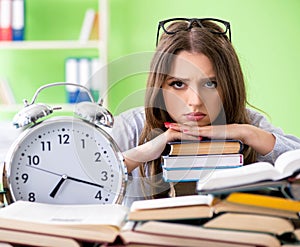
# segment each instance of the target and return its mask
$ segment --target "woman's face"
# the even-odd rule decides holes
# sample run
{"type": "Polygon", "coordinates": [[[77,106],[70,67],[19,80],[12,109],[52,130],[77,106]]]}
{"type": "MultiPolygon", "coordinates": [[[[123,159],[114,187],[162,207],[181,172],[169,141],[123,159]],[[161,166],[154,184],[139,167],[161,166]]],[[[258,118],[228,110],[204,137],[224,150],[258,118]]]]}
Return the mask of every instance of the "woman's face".
{"type": "Polygon", "coordinates": [[[164,103],[169,114],[175,122],[193,125],[203,126],[210,125],[218,116],[222,108],[222,93],[215,76],[212,64],[208,58],[201,53],[192,53],[185,51],[181,51],[175,58],[169,74],[166,81],[162,84],[164,103]]]}

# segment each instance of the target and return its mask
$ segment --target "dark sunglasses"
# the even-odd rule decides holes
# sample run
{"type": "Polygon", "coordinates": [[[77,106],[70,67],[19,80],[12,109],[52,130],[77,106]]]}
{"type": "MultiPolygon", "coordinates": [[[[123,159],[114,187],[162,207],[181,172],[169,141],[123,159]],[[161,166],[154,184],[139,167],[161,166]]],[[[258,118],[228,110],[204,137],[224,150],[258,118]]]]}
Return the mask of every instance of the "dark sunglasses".
{"type": "Polygon", "coordinates": [[[165,20],[159,22],[157,32],[156,43],[156,47],[158,44],[160,33],[160,29],[162,28],[165,33],[169,35],[171,35],[175,34],[180,31],[185,31],[189,30],[194,27],[194,23],[196,23],[198,27],[203,28],[207,28],[210,32],[215,34],[224,35],[228,32],[228,37],[231,43],[231,34],[230,23],[226,21],[218,19],[212,18],[173,18],[165,20]],[[169,29],[170,25],[175,22],[176,22],[180,21],[185,22],[189,25],[184,29],[179,29],[175,30],[169,29]],[[216,24],[217,25],[221,28],[220,30],[214,29],[209,28],[202,24],[206,21],[209,21],[216,24]]]}

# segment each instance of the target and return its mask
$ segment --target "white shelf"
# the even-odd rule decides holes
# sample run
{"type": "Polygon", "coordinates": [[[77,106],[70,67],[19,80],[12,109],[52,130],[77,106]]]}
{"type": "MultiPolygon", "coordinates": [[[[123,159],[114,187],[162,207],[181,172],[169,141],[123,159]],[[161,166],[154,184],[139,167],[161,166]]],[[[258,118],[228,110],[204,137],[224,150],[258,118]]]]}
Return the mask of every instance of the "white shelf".
{"type": "Polygon", "coordinates": [[[0,49],[24,50],[45,49],[97,49],[101,48],[102,42],[100,41],[94,40],[92,41],[82,42],[75,40],[66,41],[62,40],[56,40],[52,41],[18,41],[0,42],[0,49]]]}

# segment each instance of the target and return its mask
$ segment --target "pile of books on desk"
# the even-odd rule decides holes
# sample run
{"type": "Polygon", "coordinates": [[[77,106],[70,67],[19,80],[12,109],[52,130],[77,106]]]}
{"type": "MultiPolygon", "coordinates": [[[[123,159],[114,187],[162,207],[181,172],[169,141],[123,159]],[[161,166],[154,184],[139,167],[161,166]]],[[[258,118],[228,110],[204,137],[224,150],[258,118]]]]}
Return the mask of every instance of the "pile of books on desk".
{"type": "Polygon", "coordinates": [[[198,195],[138,201],[134,202],[130,208],[120,205],[66,205],[44,204],[33,202],[18,201],[0,210],[0,238],[2,242],[13,244],[36,246],[70,247],[91,246],[166,246],[171,247],[175,246],[236,247],[254,247],[258,246],[263,247],[295,246],[300,244],[300,237],[299,220],[300,202],[272,196],[244,193],[233,193],[223,199],[207,195],[198,195]]]}
{"type": "Polygon", "coordinates": [[[183,182],[203,180],[217,170],[241,167],[243,164],[243,155],[241,154],[243,147],[242,141],[237,140],[215,140],[207,139],[202,141],[186,141],[172,142],[168,143],[163,156],[163,162],[162,166],[163,170],[163,177],[166,182],[183,182]]]}

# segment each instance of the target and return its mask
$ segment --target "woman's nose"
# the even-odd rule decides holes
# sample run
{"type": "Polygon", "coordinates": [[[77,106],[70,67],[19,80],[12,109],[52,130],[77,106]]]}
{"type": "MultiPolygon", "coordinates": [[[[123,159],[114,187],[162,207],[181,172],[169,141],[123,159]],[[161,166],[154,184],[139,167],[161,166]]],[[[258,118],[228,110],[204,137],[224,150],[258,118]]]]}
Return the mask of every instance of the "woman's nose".
{"type": "Polygon", "coordinates": [[[201,96],[199,92],[193,88],[189,88],[187,95],[187,101],[188,105],[200,105],[202,104],[202,100],[201,96]]]}

